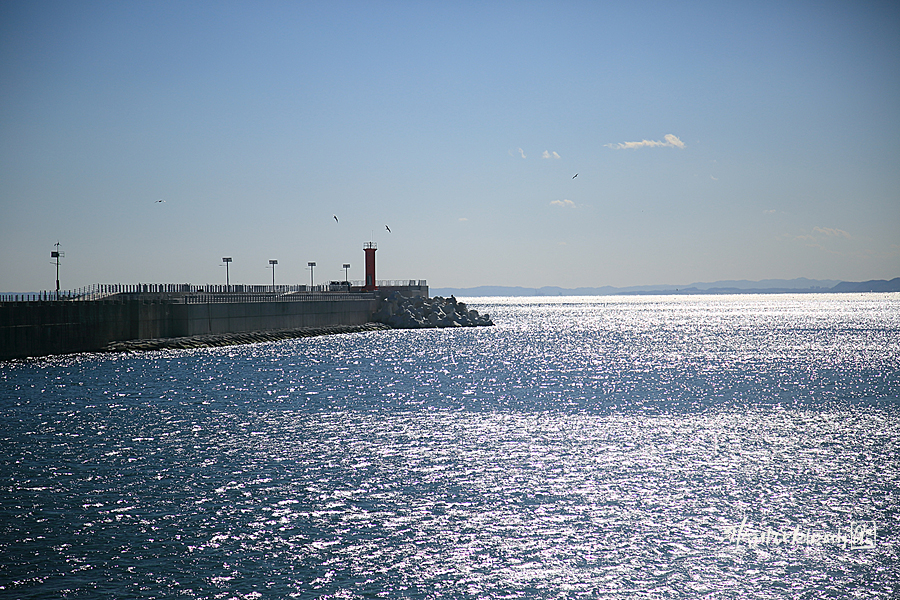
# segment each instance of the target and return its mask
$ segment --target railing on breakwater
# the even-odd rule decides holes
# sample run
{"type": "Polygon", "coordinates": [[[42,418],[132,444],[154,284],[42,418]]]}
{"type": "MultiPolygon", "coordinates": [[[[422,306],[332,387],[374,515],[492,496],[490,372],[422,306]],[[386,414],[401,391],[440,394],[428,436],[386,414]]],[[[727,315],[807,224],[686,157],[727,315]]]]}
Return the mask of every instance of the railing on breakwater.
{"type": "MultiPolygon", "coordinates": [[[[163,294],[171,296],[166,300],[174,303],[235,302],[263,302],[280,301],[291,302],[309,300],[334,299],[344,295],[356,298],[371,297],[371,294],[350,293],[348,288],[359,288],[364,285],[364,281],[345,281],[313,286],[301,285],[229,285],[207,284],[203,285],[181,284],[97,284],[71,290],[0,294],[0,302],[69,301],[81,301],[98,300],[142,294],[163,294]]],[[[375,284],[379,287],[420,287],[428,285],[426,280],[378,280],[375,284]]]]}
{"type": "Polygon", "coordinates": [[[179,284],[139,284],[96,284],[89,286],[70,290],[54,291],[46,291],[18,294],[0,294],[0,301],[10,302],[23,301],[46,301],[59,300],[78,301],[103,299],[115,295],[156,294],[222,293],[259,293],[263,291],[270,293],[291,293],[300,291],[306,286],[254,286],[234,285],[230,286],[209,284],[205,285],[179,284]]]}
{"type": "Polygon", "coordinates": [[[266,294],[262,293],[252,294],[231,293],[225,294],[203,293],[187,294],[180,298],[171,299],[171,303],[197,304],[234,303],[269,302],[300,302],[346,300],[370,300],[375,298],[375,293],[327,292],[299,292],[288,294],[266,294]]]}
{"type": "MultiPolygon", "coordinates": [[[[375,285],[378,287],[422,287],[427,286],[427,280],[376,280],[375,285]]],[[[363,286],[364,282],[363,281],[353,282],[353,286],[363,286]]]]}

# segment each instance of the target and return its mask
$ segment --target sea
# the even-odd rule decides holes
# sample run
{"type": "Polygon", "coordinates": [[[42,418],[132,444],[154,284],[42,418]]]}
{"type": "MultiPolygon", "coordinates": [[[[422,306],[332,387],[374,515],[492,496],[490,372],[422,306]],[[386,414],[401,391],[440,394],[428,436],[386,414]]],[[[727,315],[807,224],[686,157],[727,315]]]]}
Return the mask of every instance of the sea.
{"type": "Polygon", "coordinates": [[[900,294],[843,294],[465,298],[471,307],[491,315],[493,327],[378,331],[217,348],[129,353],[92,353],[0,362],[0,598],[149,598],[153,599],[364,598],[459,599],[900,598],[900,294]]]}

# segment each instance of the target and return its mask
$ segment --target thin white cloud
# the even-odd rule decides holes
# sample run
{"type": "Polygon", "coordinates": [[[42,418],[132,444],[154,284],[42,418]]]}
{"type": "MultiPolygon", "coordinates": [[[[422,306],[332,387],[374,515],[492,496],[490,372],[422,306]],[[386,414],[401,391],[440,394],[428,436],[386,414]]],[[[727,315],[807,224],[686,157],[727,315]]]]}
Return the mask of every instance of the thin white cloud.
{"type": "Polygon", "coordinates": [[[843,230],[831,228],[819,227],[817,226],[813,228],[814,232],[822,234],[831,237],[842,237],[847,239],[851,239],[851,235],[843,230]]]}
{"type": "Polygon", "coordinates": [[[561,200],[554,200],[549,203],[554,206],[567,207],[574,207],[576,206],[574,202],[567,199],[561,200]]]}
{"type": "Polygon", "coordinates": [[[527,158],[522,148],[518,148],[518,151],[523,159],[527,158]]]}
{"type": "Polygon", "coordinates": [[[464,222],[469,220],[469,219],[465,217],[461,217],[458,219],[460,222],[464,222]]]}
{"type": "Polygon", "coordinates": [[[835,248],[845,245],[843,243],[832,241],[841,238],[852,240],[853,238],[849,233],[840,229],[816,226],[812,228],[811,232],[795,236],[795,239],[807,245],[808,247],[815,248],[824,252],[839,255],[844,254],[835,248]]]}
{"type": "Polygon", "coordinates": [[[546,150],[542,153],[542,158],[547,159],[553,158],[556,159],[561,159],[560,155],[556,152],[552,152],[552,153],[546,150]]]}
{"type": "Polygon", "coordinates": [[[634,149],[644,147],[672,147],[681,149],[685,149],[685,144],[676,136],[672,134],[668,134],[664,136],[665,141],[643,140],[639,142],[629,142],[614,144],[607,144],[604,146],[614,149],[634,149]]]}

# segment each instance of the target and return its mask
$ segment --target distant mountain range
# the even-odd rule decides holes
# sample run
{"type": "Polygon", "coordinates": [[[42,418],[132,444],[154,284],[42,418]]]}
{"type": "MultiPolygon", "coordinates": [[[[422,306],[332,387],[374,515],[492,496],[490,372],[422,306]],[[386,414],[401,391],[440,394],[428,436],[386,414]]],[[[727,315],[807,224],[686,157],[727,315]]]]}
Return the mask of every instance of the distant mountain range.
{"type": "Polygon", "coordinates": [[[517,286],[482,286],[470,288],[431,288],[429,292],[431,296],[537,296],[653,295],[658,294],[668,295],[677,294],[689,295],[694,294],[730,294],[817,293],[876,292],[900,292],[900,277],[889,280],[874,280],[863,282],[845,282],[834,280],[815,280],[800,278],[787,280],[775,279],[758,281],[738,280],[730,280],[707,283],[693,283],[686,286],[664,285],[636,286],[619,288],[610,286],[596,287],[563,288],[554,286],[547,286],[539,288],[528,288],[517,286]]]}

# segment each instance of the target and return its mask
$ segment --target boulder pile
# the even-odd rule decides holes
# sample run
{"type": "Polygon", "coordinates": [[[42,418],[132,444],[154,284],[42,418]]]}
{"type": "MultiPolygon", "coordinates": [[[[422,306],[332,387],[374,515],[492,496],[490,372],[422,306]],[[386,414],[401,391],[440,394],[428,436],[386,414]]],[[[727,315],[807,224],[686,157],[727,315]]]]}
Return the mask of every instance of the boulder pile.
{"type": "Polygon", "coordinates": [[[439,296],[431,298],[416,297],[408,298],[395,291],[383,299],[381,308],[373,315],[373,320],[400,329],[455,327],[488,326],[494,325],[489,315],[479,315],[478,311],[467,307],[465,303],[458,301],[455,297],[445,298],[439,296]]]}
{"type": "Polygon", "coordinates": [[[186,349],[248,344],[324,335],[386,330],[391,328],[383,323],[369,323],[358,325],[337,325],[249,332],[210,334],[173,338],[161,338],[110,342],[102,351],[111,352],[125,352],[148,351],[171,349],[186,349]]]}

